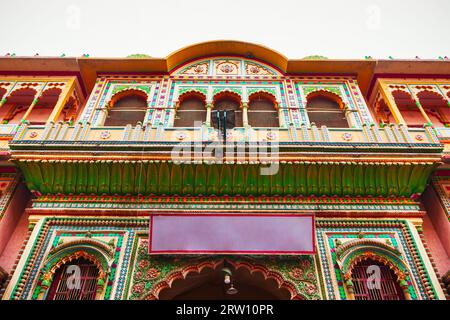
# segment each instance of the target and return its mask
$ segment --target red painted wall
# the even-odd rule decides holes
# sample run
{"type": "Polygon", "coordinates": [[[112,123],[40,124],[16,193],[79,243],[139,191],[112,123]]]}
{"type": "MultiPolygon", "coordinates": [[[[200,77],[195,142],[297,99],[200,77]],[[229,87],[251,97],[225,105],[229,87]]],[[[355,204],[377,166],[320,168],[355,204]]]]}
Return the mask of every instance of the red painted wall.
{"type": "Polygon", "coordinates": [[[427,211],[427,216],[424,217],[423,232],[430,251],[432,256],[435,261],[438,272],[443,276],[450,268],[450,225],[445,211],[441,204],[437,194],[432,187],[428,187],[424,194],[422,199],[427,211]]]}
{"type": "Polygon", "coordinates": [[[23,184],[19,184],[15,192],[3,217],[0,221],[0,265],[6,272],[10,272],[16,258],[26,236],[28,227],[28,216],[23,212],[29,200],[30,196],[29,192],[23,184]]]}

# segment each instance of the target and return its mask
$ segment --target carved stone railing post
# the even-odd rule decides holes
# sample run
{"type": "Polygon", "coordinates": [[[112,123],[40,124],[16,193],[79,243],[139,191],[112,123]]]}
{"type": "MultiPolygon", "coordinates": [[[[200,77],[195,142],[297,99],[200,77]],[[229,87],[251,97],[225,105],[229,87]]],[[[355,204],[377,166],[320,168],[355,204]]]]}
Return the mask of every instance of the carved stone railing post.
{"type": "Polygon", "coordinates": [[[367,142],[374,142],[374,138],[371,131],[369,130],[368,125],[364,123],[362,126],[363,134],[364,132],[364,137],[366,138],[367,142]]]}
{"type": "Polygon", "coordinates": [[[407,128],[404,124],[398,124],[398,128],[403,137],[406,142],[411,143],[412,143],[412,140],[407,128]]]}
{"type": "Polygon", "coordinates": [[[143,141],[150,141],[150,134],[152,129],[150,125],[151,124],[147,124],[145,127],[143,138],[143,141]]]}
{"type": "Polygon", "coordinates": [[[82,123],[80,122],[79,122],[75,124],[74,129],[70,138],[71,141],[73,141],[77,140],[80,133],[82,127],[82,123]]]}
{"type": "Polygon", "coordinates": [[[396,140],[392,133],[391,127],[388,125],[386,125],[383,129],[385,133],[388,140],[388,142],[393,143],[397,142],[396,141],[396,140]]]}
{"type": "Polygon", "coordinates": [[[23,136],[26,131],[27,127],[28,129],[29,124],[26,120],[19,125],[19,126],[13,138],[13,140],[20,140],[23,136]]]}
{"type": "Polygon", "coordinates": [[[142,126],[141,122],[137,122],[136,126],[133,133],[132,140],[135,141],[140,141],[142,132],[142,126]]]}
{"type": "Polygon", "coordinates": [[[378,143],[383,141],[380,135],[379,128],[379,127],[374,124],[371,124],[370,127],[370,131],[372,132],[375,142],[379,142],[378,143]]]}
{"type": "Polygon", "coordinates": [[[123,136],[122,141],[126,141],[130,140],[130,136],[132,128],[131,124],[127,124],[125,127],[123,134],[123,136]]]}
{"type": "Polygon", "coordinates": [[[318,129],[315,123],[313,122],[312,121],[311,126],[312,140],[315,142],[319,142],[320,140],[318,129]]]}
{"type": "Polygon", "coordinates": [[[305,124],[303,122],[300,127],[301,127],[301,129],[303,141],[307,141],[311,140],[309,138],[309,133],[307,128],[305,124]]]}
{"type": "Polygon", "coordinates": [[[428,124],[424,126],[427,137],[434,143],[440,143],[438,138],[434,130],[431,125],[428,124]]]}
{"type": "Polygon", "coordinates": [[[391,129],[393,133],[394,137],[396,141],[396,142],[401,143],[405,142],[404,138],[403,137],[400,133],[396,124],[390,124],[391,129]]]}
{"type": "Polygon", "coordinates": [[[295,128],[293,123],[290,123],[289,126],[288,131],[291,138],[291,141],[298,141],[297,129],[295,128]]]}
{"type": "Polygon", "coordinates": [[[85,140],[88,135],[91,125],[91,123],[90,122],[86,122],[86,123],[82,128],[79,138],[79,140],[85,140]]]}
{"type": "Polygon", "coordinates": [[[51,133],[51,134],[48,135],[48,140],[56,140],[56,138],[58,135],[62,127],[63,123],[62,121],[58,121],[51,133]]]}
{"type": "Polygon", "coordinates": [[[330,137],[328,127],[324,125],[322,125],[321,128],[323,140],[325,142],[330,142],[330,137]]]}
{"type": "Polygon", "coordinates": [[[69,127],[69,123],[65,122],[62,126],[60,131],[58,135],[56,136],[56,140],[65,140],[65,138],[67,134],[69,127]]]}
{"type": "Polygon", "coordinates": [[[53,129],[54,125],[54,123],[55,122],[51,121],[46,125],[41,137],[41,140],[47,140],[48,137],[53,129]]]}

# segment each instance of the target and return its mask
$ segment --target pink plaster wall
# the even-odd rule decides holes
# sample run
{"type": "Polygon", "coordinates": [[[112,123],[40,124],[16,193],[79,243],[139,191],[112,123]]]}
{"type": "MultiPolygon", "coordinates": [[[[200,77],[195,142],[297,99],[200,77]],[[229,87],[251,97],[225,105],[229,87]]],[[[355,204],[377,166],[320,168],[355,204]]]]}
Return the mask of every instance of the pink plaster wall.
{"type": "Polygon", "coordinates": [[[450,223],[436,193],[432,187],[428,187],[424,194],[422,199],[427,211],[427,215],[424,217],[423,228],[424,236],[439,273],[443,276],[450,268],[450,223]]]}
{"type": "Polygon", "coordinates": [[[4,215],[0,221],[0,265],[6,272],[10,272],[16,258],[26,236],[28,227],[28,215],[23,213],[30,196],[28,191],[23,184],[19,184],[14,194],[4,215]]]}

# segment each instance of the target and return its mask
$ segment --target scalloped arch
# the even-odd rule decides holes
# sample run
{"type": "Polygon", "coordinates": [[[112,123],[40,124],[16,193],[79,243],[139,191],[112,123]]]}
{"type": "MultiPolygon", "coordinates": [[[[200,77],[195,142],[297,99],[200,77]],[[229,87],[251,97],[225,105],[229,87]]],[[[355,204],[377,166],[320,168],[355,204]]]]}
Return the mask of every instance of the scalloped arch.
{"type": "Polygon", "coordinates": [[[142,98],[146,101],[148,100],[148,95],[144,90],[137,88],[124,88],[114,93],[111,97],[106,105],[110,108],[114,106],[117,102],[119,100],[125,97],[131,96],[134,95],[138,96],[142,98]]]}
{"type": "Polygon", "coordinates": [[[213,109],[215,104],[219,99],[221,99],[227,97],[236,100],[239,104],[241,108],[242,106],[242,99],[241,95],[227,88],[223,88],[225,89],[219,91],[215,93],[212,99],[213,101],[213,109]]]}
{"type": "Polygon", "coordinates": [[[205,104],[207,99],[207,98],[205,94],[202,92],[194,88],[193,88],[185,91],[177,97],[177,107],[178,107],[180,103],[187,99],[191,97],[197,97],[201,99],[205,104]]]}
{"type": "Polygon", "coordinates": [[[13,89],[8,95],[8,97],[11,97],[22,92],[29,91],[34,91],[34,95],[36,95],[37,91],[36,89],[28,87],[25,87],[21,88],[13,89]]]}
{"type": "Polygon", "coordinates": [[[350,278],[353,268],[358,262],[369,259],[381,262],[391,268],[397,276],[399,280],[404,280],[406,276],[410,275],[410,272],[407,266],[401,258],[400,252],[388,245],[375,241],[367,239],[361,240],[354,240],[347,243],[338,248],[336,253],[338,256],[337,262],[345,278],[350,278]]]}
{"type": "MultiPolygon", "coordinates": [[[[214,270],[220,265],[222,264],[223,260],[210,261],[205,261],[195,265],[191,265],[180,270],[175,271],[169,274],[162,280],[155,285],[152,290],[143,294],[142,297],[146,300],[157,300],[162,290],[170,288],[175,280],[185,279],[189,273],[201,273],[202,269],[208,268],[214,270]]],[[[264,266],[247,262],[236,262],[226,259],[235,269],[244,268],[248,270],[251,274],[257,272],[261,273],[265,280],[270,279],[274,279],[277,283],[279,289],[285,288],[290,294],[292,300],[308,300],[307,295],[298,291],[295,285],[291,282],[285,279],[279,272],[271,270],[264,266]]]]}
{"type": "Polygon", "coordinates": [[[262,96],[266,98],[271,101],[274,105],[275,109],[278,109],[278,104],[276,96],[273,93],[263,89],[261,89],[254,92],[253,92],[248,96],[248,100],[249,104],[254,100],[257,95],[262,96]]]}
{"type": "Polygon", "coordinates": [[[423,106],[424,106],[422,100],[423,99],[422,95],[427,94],[433,96],[437,100],[439,100],[442,106],[447,106],[448,104],[447,100],[445,98],[442,94],[429,90],[425,89],[420,91],[416,94],[422,105],[423,106]]]}
{"type": "Polygon", "coordinates": [[[112,262],[113,250],[106,244],[96,240],[87,238],[87,239],[76,240],[67,242],[60,245],[51,250],[43,265],[42,270],[43,274],[53,274],[60,267],[66,263],[80,257],[84,257],[95,264],[99,268],[99,272],[102,278],[109,270],[111,260],[112,262]]]}
{"type": "Polygon", "coordinates": [[[309,103],[310,99],[321,96],[332,100],[336,102],[342,110],[345,106],[345,104],[341,97],[335,93],[327,90],[325,89],[317,89],[307,94],[306,98],[307,104],[309,103]]]}

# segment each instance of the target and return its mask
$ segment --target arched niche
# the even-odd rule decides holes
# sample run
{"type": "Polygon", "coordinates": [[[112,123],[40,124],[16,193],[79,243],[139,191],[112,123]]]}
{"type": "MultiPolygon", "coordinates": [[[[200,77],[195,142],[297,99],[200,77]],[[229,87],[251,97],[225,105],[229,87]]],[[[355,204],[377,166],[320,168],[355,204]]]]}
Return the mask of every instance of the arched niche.
{"type": "Polygon", "coordinates": [[[278,104],[275,96],[271,94],[264,91],[260,91],[253,93],[249,96],[248,111],[248,122],[250,126],[255,127],[279,127],[280,125],[278,114],[278,104]]]}
{"type": "Polygon", "coordinates": [[[450,108],[447,102],[444,97],[437,93],[432,91],[427,90],[423,90],[416,94],[422,107],[434,126],[441,127],[446,126],[450,124],[450,108]]]}
{"type": "MultiPolygon", "coordinates": [[[[252,299],[265,300],[269,299],[290,300],[304,300],[308,299],[308,294],[299,290],[299,286],[287,279],[279,272],[262,265],[253,263],[249,261],[241,261],[237,262],[230,259],[220,259],[212,261],[201,262],[167,274],[162,280],[155,283],[149,290],[145,290],[141,294],[141,299],[150,300],[161,299],[165,300],[180,299],[252,299]],[[228,268],[231,272],[230,284],[224,284],[224,267],[228,268]],[[231,286],[231,282],[238,293],[230,295],[227,291],[231,286]]],[[[309,286],[305,286],[305,290],[310,290],[309,286]]]]}
{"type": "Polygon", "coordinates": [[[226,90],[218,93],[214,95],[213,100],[213,107],[211,117],[212,126],[217,129],[219,124],[219,120],[218,118],[219,112],[227,112],[227,121],[226,125],[228,129],[236,127],[243,127],[242,102],[240,95],[236,93],[231,91],[226,90]]]}
{"type": "Polygon", "coordinates": [[[428,122],[424,117],[419,108],[416,104],[413,98],[410,93],[403,90],[395,90],[390,93],[394,99],[396,105],[407,125],[411,127],[421,127],[428,122]]]}
{"type": "Polygon", "coordinates": [[[206,120],[207,116],[206,101],[206,97],[203,93],[196,91],[190,91],[186,92],[179,96],[178,101],[176,107],[176,112],[174,122],[174,127],[198,127],[202,125],[206,120]]]}
{"type": "Polygon", "coordinates": [[[306,107],[307,113],[310,123],[314,123],[317,127],[325,126],[333,128],[348,128],[349,124],[345,114],[345,105],[341,98],[337,94],[323,90],[318,90],[310,93],[306,96],[307,103],[306,107]]]}
{"type": "MultiPolygon", "coordinates": [[[[343,244],[337,244],[336,255],[338,265],[345,281],[345,285],[350,298],[355,300],[355,284],[353,281],[354,268],[359,265],[361,266],[361,262],[369,259],[374,261],[378,264],[391,270],[394,275],[393,279],[403,292],[399,297],[406,299],[411,299],[410,292],[415,290],[410,282],[411,278],[409,269],[402,259],[401,254],[398,250],[390,245],[375,240],[367,239],[358,239],[356,240],[351,240],[343,244]]],[[[357,287],[356,294],[360,293],[360,287],[357,287]]],[[[385,290],[382,288],[376,288],[376,290],[385,290]]],[[[386,270],[385,275],[391,271],[386,270]]],[[[360,285],[360,279],[356,285],[360,285]]]]}
{"type": "Polygon", "coordinates": [[[135,126],[138,122],[142,123],[144,122],[148,104],[147,105],[148,96],[144,91],[136,89],[127,89],[119,92],[115,93],[107,104],[107,114],[104,123],[105,126],[125,126],[129,124],[135,126]]]}
{"type": "MultiPolygon", "coordinates": [[[[105,285],[109,274],[111,265],[113,261],[114,247],[97,240],[90,238],[85,238],[78,240],[73,240],[66,243],[61,243],[51,250],[46,258],[40,271],[40,277],[36,288],[38,299],[54,298],[54,291],[50,295],[49,289],[56,289],[54,282],[62,280],[54,276],[61,276],[61,272],[69,265],[76,265],[77,262],[81,262],[85,265],[89,262],[97,271],[95,280],[96,292],[95,299],[100,299],[104,292],[105,285]]],[[[88,284],[93,285],[92,278],[88,284]]]]}
{"type": "Polygon", "coordinates": [[[26,87],[15,90],[9,94],[4,105],[0,109],[0,115],[1,123],[18,124],[21,122],[31,104],[32,104],[37,92],[34,88],[26,87]]]}

